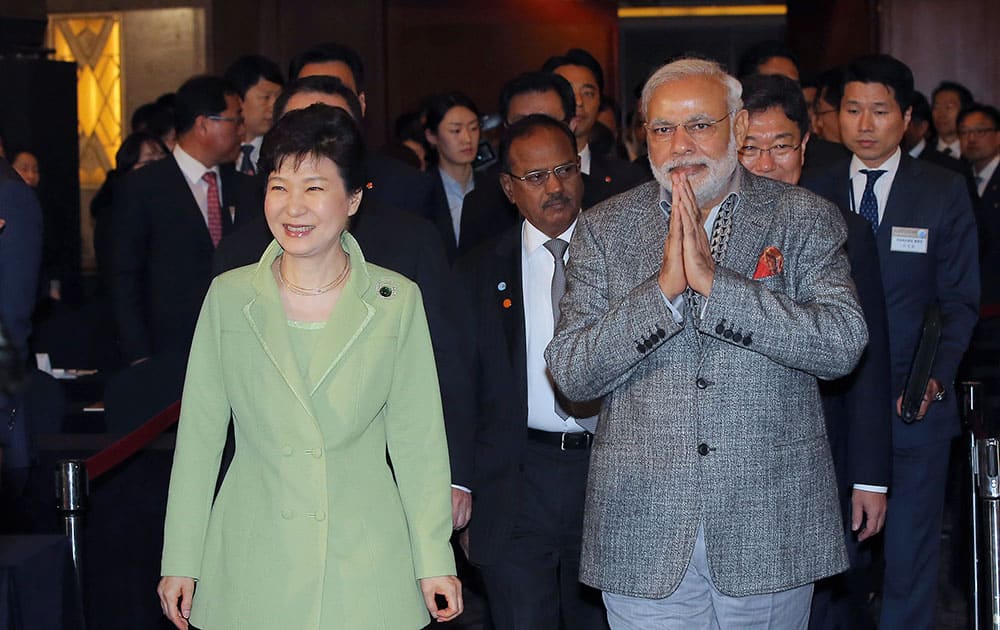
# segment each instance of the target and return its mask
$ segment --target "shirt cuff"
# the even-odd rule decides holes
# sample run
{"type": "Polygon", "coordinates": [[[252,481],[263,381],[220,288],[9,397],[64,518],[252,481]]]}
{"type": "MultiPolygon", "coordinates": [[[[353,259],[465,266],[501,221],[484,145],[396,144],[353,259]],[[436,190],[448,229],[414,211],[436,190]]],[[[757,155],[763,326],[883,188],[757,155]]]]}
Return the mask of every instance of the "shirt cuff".
{"type": "Polygon", "coordinates": [[[679,324],[683,323],[683,317],[682,310],[684,306],[684,293],[680,294],[671,301],[663,294],[661,289],[661,295],[666,305],[670,311],[673,319],[675,323],[679,324]]]}
{"type": "Polygon", "coordinates": [[[472,491],[468,488],[464,486],[456,484],[451,484],[452,488],[460,490],[470,494],[472,494],[472,491]]]}
{"type": "Polygon", "coordinates": [[[888,487],[884,486],[880,486],[861,484],[854,484],[852,488],[859,490],[884,494],[888,492],[888,487]]]}

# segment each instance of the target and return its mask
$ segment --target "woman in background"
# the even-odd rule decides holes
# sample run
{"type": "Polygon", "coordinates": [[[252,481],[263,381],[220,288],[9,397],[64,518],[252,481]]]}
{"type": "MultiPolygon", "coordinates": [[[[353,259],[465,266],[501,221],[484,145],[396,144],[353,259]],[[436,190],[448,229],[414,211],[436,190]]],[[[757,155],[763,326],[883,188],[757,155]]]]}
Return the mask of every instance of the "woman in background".
{"type": "Polygon", "coordinates": [[[434,177],[437,188],[434,223],[441,233],[449,262],[454,261],[460,236],[461,213],[464,197],[478,185],[487,185],[476,179],[473,167],[478,149],[480,134],[479,112],[472,100],[458,91],[430,97],[424,104],[425,137],[432,150],[428,156],[429,163],[428,172],[434,177]]]}

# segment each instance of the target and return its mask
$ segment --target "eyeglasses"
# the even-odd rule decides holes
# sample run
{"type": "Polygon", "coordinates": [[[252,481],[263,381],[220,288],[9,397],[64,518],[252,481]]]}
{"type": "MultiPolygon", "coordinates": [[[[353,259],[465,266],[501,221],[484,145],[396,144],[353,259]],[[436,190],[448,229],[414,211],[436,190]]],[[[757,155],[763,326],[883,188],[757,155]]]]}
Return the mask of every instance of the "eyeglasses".
{"type": "Polygon", "coordinates": [[[984,138],[987,134],[996,132],[997,128],[976,128],[972,129],[960,129],[957,134],[962,137],[967,137],[984,138]]]}
{"type": "Polygon", "coordinates": [[[764,153],[768,154],[773,158],[781,158],[789,155],[796,151],[801,147],[801,143],[796,145],[778,144],[766,149],[750,145],[741,147],[738,151],[741,156],[749,160],[755,160],[760,158],[764,153]]]}
{"type": "Polygon", "coordinates": [[[245,121],[242,116],[236,117],[231,117],[215,115],[207,115],[206,118],[216,121],[231,122],[238,126],[242,126],[245,121]]]}
{"type": "Polygon", "coordinates": [[[565,181],[577,175],[580,171],[580,167],[579,158],[576,161],[558,165],[551,169],[530,171],[523,176],[518,176],[508,172],[506,174],[530,186],[539,187],[543,185],[548,181],[551,174],[555,174],[558,180],[565,181]]]}
{"type": "Polygon", "coordinates": [[[725,120],[730,116],[734,114],[737,110],[732,110],[722,117],[716,120],[704,121],[695,121],[672,125],[658,124],[654,123],[644,125],[648,131],[651,138],[656,141],[661,142],[665,142],[671,140],[674,136],[676,131],[679,127],[683,127],[689,136],[696,140],[705,140],[713,136],[717,130],[716,125],[725,120]]]}

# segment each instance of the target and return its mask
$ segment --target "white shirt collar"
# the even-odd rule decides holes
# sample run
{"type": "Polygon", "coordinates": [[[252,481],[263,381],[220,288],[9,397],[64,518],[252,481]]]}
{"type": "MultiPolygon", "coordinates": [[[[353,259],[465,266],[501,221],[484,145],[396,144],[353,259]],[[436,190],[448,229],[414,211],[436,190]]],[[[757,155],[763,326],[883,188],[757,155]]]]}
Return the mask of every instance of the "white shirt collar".
{"type": "Polygon", "coordinates": [[[917,144],[908,151],[909,155],[914,158],[918,158],[925,148],[927,144],[925,139],[922,138],[917,144]]]}
{"type": "Polygon", "coordinates": [[[588,144],[582,148],[579,152],[581,167],[581,172],[588,175],[590,174],[592,158],[592,154],[588,144]]]}
{"type": "Polygon", "coordinates": [[[870,167],[866,166],[856,154],[851,159],[849,174],[851,179],[858,175],[862,169],[879,170],[883,170],[887,173],[881,177],[892,179],[898,169],[901,160],[902,150],[897,147],[893,154],[878,166],[870,167]]]}
{"type": "MultiPolygon", "coordinates": [[[[522,236],[522,246],[525,254],[530,257],[540,248],[552,238],[542,232],[527,220],[523,221],[522,236]]],[[[571,225],[561,234],[557,238],[561,239],[569,243],[576,225],[578,219],[575,219],[571,225]]]]}
{"type": "Polygon", "coordinates": [[[210,171],[215,172],[218,178],[219,170],[218,166],[207,167],[184,150],[178,142],[173,149],[172,154],[176,161],[180,169],[190,184],[197,184],[201,182],[202,178],[206,171],[210,171]]]}
{"type": "Polygon", "coordinates": [[[947,154],[951,157],[958,158],[961,156],[961,147],[959,139],[957,137],[952,143],[947,143],[938,137],[937,146],[937,150],[944,153],[946,148],[952,150],[947,154]]]}

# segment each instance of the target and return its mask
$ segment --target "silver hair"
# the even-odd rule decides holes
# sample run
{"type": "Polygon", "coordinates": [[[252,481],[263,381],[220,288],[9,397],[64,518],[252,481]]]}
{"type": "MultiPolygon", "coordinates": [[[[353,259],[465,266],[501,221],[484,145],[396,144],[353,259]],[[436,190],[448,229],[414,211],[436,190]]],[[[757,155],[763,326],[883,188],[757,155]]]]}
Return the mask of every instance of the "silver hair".
{"type": "Polygon", "coordinates": [[[706,76],[718,79],[725,86],[727,93],[727,111],[742,109],[742,85],[737,79],[724,71],[721,65],[716,62],[697,58],[683,58],[665,65],[656,70],[647,81],[643,88],[640,99],[640,110],[642,117],[646,121],[649,104],[656,89],[667,83],[694,76],[706,76]]]}

